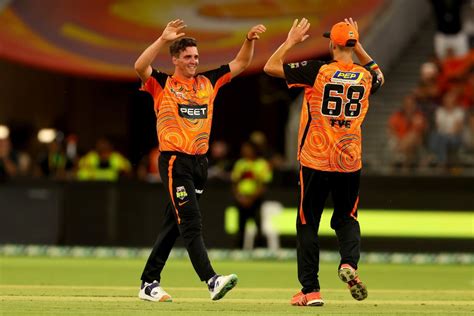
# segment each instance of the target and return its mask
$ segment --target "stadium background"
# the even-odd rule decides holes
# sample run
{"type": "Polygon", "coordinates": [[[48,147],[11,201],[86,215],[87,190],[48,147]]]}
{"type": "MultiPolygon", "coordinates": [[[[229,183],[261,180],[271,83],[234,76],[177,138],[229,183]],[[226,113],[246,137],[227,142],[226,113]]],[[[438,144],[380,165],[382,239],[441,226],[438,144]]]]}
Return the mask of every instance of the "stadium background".
{"type": "MultiPolygon", "coordinates": [[[[276,173],[268,199],[280,202],[288,214],[295,211],[295,173],[294,148],[295,136],[291,110],[298,107],[300,91],[287,91],[284,82],[266,76],[261,70],[266,58],[285,37],[292,20],[303,15],[312,22],[311,37],[291,54],[290,60],[317,58],[327,59],[327,42],[319,35],[336,21],[348,16],[358,20],[364,44],[384,70],[387,80],[386,91],[373,98],[364,133],[365,165],[360,207],[369,213],[399,211],[401,216],[412,214],[419,223],[406,231],[401,223],[399,232],[385,234],[383,229],[373,234],[367,229],[366,251],[472,251],[473,212],[474,208],[472,166],[450,174],[413,173],[404,175],[388,172],[381,145],[387,140],[380,126],[385,125],[387,110],[402,101],[398,90],[414,88],[396,85],[397,71],[410,55],[426,54],[413,61],[404,81],[416,80],[420,64],[433,54],[432,41],[435,25],[429,1],[416,2],[371,0],[358,3],[343,0],[326,3],[319,1],[222,1],[216,4],[205,1],[180,1],[159,3],[154,1],[111,1],[78,2],[49,0],[44,1],[2,1],[0,40],[0,79],[2,83],[0,98],[0,123],[9,127],[14,148],[34,154],[41,146],[36,138],[37,131],[43,128],[53,128],[65,134],[77,134],[80,152],[86,152],[100,135],[108,135],[120,151],[136,166],[145,154],[156,145],[154,114],[149,96],[138,91],[139,83],[132,68],[136,56],[158,36],[168,20],[178,16],[186,20],[189,35],[198,38],[201,58],[200,70],[204,70],[228,62],[239,48],[247,28],[256,23],[266,23],[268,30],[256,46],[256,57],[249,70],[222,89],[216,101],[212,140],[225,140],[230,146],[232,157],[237,158],[240,144],[257,130],[265,134],[271,147],[285,158],[287,165],[276,173]],[[442,233],[444,229],[452,231],[435,218],[446,214],[456,216],[448,225],[467,227],[462,234],[442,233]],[[419,42],[424,43],[424,50],[414,52],[419,42]],[[426,233],[418,233],[422,226],[428,226],[426,233]]],[[[159,184],[133,180],[110,183],[89,183],[61,182],[23,177],[0,184],[2,222],[0,240],[1,244],[28,244],[147,247],[154,238],[165,200],[163,190],[159,184]]],[[[229,218],[233,202],[229,186],[211,181],[202,204],[207,245],[211,248],[233,248],[233,231],[229,218]]],[[[295,243],[289,222],[280,227],[282,246],[291,248],[295,243]]],[[[170,72],[167,52],[159,56],[155,65],[165,65],[164,70],[170,72]]],[[[323,248],[334,249],[334,237],[329,234],[323,248]]],[[[376,217],[376,224],[388,229],[393,224],[376,217]]]]}
{"type": "MultiPolygon", "coordinates": [[[[146,153],[156,145],[155,120],[149,95],[138,91],[139,83],[132,68],[136,56],[157,37],[167,21],[179,15],[187,21],[188,35],[198,37],[202,70],[228,62],[240,46],[246,29],[256,23],[266,23],[268,31],[256,45],[256,58],[248,71],[223,88],[217,99],[212,140],[223,140],[229,143],[232,157],[238,157],[240,144],[254,131],[263,131],[272,149],[284,156],[287,165],[276,174],[269,199],[275,199],[288,209],[294,208],[295,160],[295,133],[291,109],[298,108],[300,91],[288,91],[282,81],[266,76],[261,70],[266,58],[284,38],[293,18],[305,15],[312,23],[309,40],[295,50],[289,59],[327,58],[327,42],[319,35],[336,21],[348,15],[359,21],[364,44],[384,70],[387,80],[386,91],[373,98],[364,133],[364,182],[368,183],[362,187],[360,208],[371,210],[424,210],[428,215],[435,211],[467,211],[472,222],[473,200],[472,171],[468,168],[454,175],[411,174],[407,177],[388,172],[381,145],[388,140],[380,129],[385,123],[386,110],[401,102],[401,96],[396,94],[399,85],[390,80],[417,41],[429,46],[412,66],[406,78],[417,78],[419,64],[432,55],[432,39],[426,29],[434,33],[434,19],[428,0],[405,5],[404,1],[363,1],[356,5],[349,1],[334,1],[329,4],[318,1],[222,1],[216,4],[205,1],[182,1],[159,3],[152,1],[111,1],[77,2],[49,0],[44,1],[3,1],[0,20],[3,27],[0,32],[0,77],[2,84],[0,96],[0,123],[8,126],[14,147],[34,154],[41,146],[36,138],[37,130],[44,128],[53,128],[64,133],[77,135],[79,151],[84,152],[93,147],[98,136],[109,135],[118,150],[126,155],[135,167],[146,153]]],[[[132,180],[125,183],[56,183],[47,179],[15,179],[0,185],[0,194],[3,200],[0,243],[80,245],[147,246],[153,238],[164,201],[161,186],[132,180]]],[[[233,247],[232,239],[225,227],[226,209],[233,204],[230,188],[211,181],[203,205],[208,247],[233,247]]],[[[442,250],[472,250],[469,241],[472,235],[451,238],[440,233],[446,239],[442,250]]],[[[156,65],[165,65],[164,70],[170,71],[167,53],[159,55],[156,65]]],[[[404,236],[399,242],[408,246],[414,244],[404,236]]],[[[437,227],[424,238],[435,238],[437,227]]],[[[283,235],[283,245],[292,247],[292,238],[285,243],[283,235]]],[[[424,215],[417,218],[422,226],[424,215]]],[[[373,237],[385,238],[383,232],[373,237]]],[[[404,248],[391,242],[396,249],[404,248]]],[[[419,235],[414,231],[407,237],[419,235]]]]}
{"type": "MultiPolygon", "coordinates": [[[[156,38],[169,20],[182,17],[188,25],[187,34],[198,38],[201,71],[230,61],[242,43],[246,29],[257,23],[266,24],[267,31],[256,45],[255,59],[249,70],[222,88],[216,102],[211,141],[225,141],[230,147],[230,158],[237,159],[240,146],[255,131],[263,132],[270,146],[284,161],[268,190],[267,200],[278,203],[280,211],[271,222],[279,238],[280,248],[242,251],[235,248],[236,212],[229,182],[211,180],[201,201],[205,239],[211,258],[220,271],[237,272],[242,282],[224,301],[210,305],[207,292],[196,278],[179,240],[165,269],[166,288],[177,300],[168,306],[144,304],[136,299],[138,277],[161,224],[161,211],[166,203],[164,189],[160,183],[145,181],[133,177],[114,182],[55,180],[27,175],[0,180],[0,315],[64,314],[119,315],[175,314],[208,315],[216,314],[287,315],[296,313],[287,301],[297,288],[294,225],[296,209],[296,134],[301,91],[288,91],[284,83],[262,73],[262,66],[273,50],[283,41],[294,18],[307,17],[311,23],[310,38],[291,53],[291,60],[318,58],[327,59],[327,40],[319,36],[335,22],[349,16],[358,21],[364,45],[385,72],[386,84],[371,100],[371,108],[364,124],[363,172],[359,216],[363,233],[361,275],[370,288],[369,300],[354,302],[333,272],[338,261],[336,240],[327,223],[331,205],[329,200],[321,228],[321,278],[327,305],[320,311],[325,314],[472,315],[474,243],[474,156],[467,152],[464,164],[443,173],[431,168],[403,171],[390,169],[386,149],[388,116],[402,104],[403,97],[417,86],[421,65],[432,58],[436,22],[431,1],[387,0],[293,0],[227,0],[215,1],[193,0],[156,1],[150,0],[0,0],[0,127],[8,126],[14,149],[34,157],[45,145],[36,138],[40,129],[53,128],[65,136],[75,134],[79,154],[85,154],[100,136],[107,135],[136,169],[148,152],[156,146],[155,119],[149,96],[138,91],[139,83],[134,74],[133,63],[142,50],[156,38]]],[[[462,0],[463,14],[470,26],[472,51],[474,2],[462,0]]],[[[170,72],[168,54],[164,51],[154,65],[170,72]]],[[[301,314],[315,311],[298,309],[301,314]]]]}

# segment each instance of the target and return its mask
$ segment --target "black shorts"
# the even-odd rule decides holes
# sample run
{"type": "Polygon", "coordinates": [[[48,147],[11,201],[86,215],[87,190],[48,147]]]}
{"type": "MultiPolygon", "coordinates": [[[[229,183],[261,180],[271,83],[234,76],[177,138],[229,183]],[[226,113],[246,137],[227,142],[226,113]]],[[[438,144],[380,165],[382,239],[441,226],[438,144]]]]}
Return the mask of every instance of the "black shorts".
{"type": "Polygon", "coordinates": [[[331,193],[334,209],[333,215],[331,221],[331,226],[334,230],[340,227],[348,221],[357,220],[357,210],[359,198],[359,187],[361,170],[347,173],[320,171],[302,166],[300,170],[299,181],[298,217],[297,224],[306,225],[306,224],[319,226],[320,219],[326,203],[329,193],[331,193]]]}

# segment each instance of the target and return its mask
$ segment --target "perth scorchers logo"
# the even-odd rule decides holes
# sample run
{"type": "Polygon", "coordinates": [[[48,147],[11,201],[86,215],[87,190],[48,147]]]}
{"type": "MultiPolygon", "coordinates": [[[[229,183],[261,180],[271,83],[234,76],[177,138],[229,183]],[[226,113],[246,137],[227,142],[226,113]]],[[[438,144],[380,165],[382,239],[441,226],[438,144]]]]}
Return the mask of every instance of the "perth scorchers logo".
{"type": "Polygon", "coordinates": [[[176,187],[176,197],[181,200],[184,200],[188,195],[186,191],[184,186],[180,186],[176,187]]]}

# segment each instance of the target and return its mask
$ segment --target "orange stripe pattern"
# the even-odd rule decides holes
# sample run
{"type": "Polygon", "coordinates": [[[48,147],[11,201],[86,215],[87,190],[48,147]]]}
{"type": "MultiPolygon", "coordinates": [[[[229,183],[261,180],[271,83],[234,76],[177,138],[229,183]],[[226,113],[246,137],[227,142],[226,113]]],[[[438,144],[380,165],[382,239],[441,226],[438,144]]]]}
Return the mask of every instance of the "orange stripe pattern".
{"type": "Polygon", "coordinates": [[[304,185],[302,171],[302,167],[300,167],[300,175],[299,173],[300,179],[300,203],[299,212],[300,220],[302,224],[306,224],[306,222],[303,210],[304,189],[304,185]]]}
{"type": "Polygon", "coordinates": [[[355,214],[357,211],[358,210],[359,196],[358,196],[356,200],[353,208],[350,214],[350,216],[356,220],[357,220],[357,216],[356,218],[355,214]]]}
{"type": "MultiPolygon", "coordinates": [[[[357,64],[344,65],[338,62],[334,62],[321,67],[315,81],[314,85],[310,87],[305,84],[305,96],[301,114],[298,141],[298,159],[303,166],[322,171],[351,172],[359,170],[362,166],[361,153],[361,126],[369,107],[368,99],[372,82],[372,77],[368,70],[357,64]],[[360,80],[356,83],[340,83],[331,81],[338,71],[351,72],[360,76],[360,80]],[[323,104],[333,107],[335,103],[330,100],[339,100],[342,109],[337,116],[324,113],[323,104]],[[341,87],[341,92],[330,90],[329,98],[324,99],[327,84],[341,87]],[[357,104],[360,108],[358,115],[346,116],[345,112],[357,107],[357,104]],[[303,136],[310,116],[311,120],[309,130],[303,141],[303,136]],[[356,92],[361,90],[366,93],[356,92]],[[309,103],[309,109],[305,104],[309,103]]],[[[301,86],[301,84],[289,84],[289,87],[301,86]]]]}
{"type": "Polygon", "coordinates": [[[144,85],[142,90],[149,92],[154,98],[154,104],[157,120],[156,124],[159,147],[160,151],[179,151],[190,155],[205,154],[208,150],[215,98],[220,87],[227,83],[231,80],[231,74],[228,72],[218,79],[213,87],[209,78],[203,75],[199,75],[188,81],[183,80],[172,76],[168,76],[165,86],[161,87],[154,77],[151,76],[144,85]],[[178,104],[185,105],[191,108],[206,106],[206,118],[192,118],[180,116],[178,104]]]}
{"type": "Polygon", "coordinates": [[[174,198],[173,185],[173,177],[172,173],[174,161],[176,160],[176,156],[174,154],[170,159],[168,169],[168,173],[169,185],[168,187],[171,198],[172,203],[176,213],[178,223],[179,225],[181,221],[178,210],[176,206],[174,198]]]}

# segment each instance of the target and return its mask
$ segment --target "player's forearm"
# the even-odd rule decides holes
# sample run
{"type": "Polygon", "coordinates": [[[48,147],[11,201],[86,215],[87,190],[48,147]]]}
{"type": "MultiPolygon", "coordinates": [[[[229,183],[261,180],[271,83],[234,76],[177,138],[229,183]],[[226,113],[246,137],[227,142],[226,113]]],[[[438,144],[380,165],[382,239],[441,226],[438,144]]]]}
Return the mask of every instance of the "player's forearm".
{"type": "Polygon", "coordinates": [[[166,43],[160,36],[155,42],[145,49],[141,55],[137,59],[134,66],[136,72],[144,83],[150,75],[152,70],[151,65],[154,60],[162,48],[166,43]]]}
{"type": "Polygon", "coordinates": [[[284,61],[288,51],[294,46],[285,41],[272,55],[268,60],[264,67],[264,70],[268,75],[281,78],[285,78],[283,67],[284,61]]]}
{"type": "Polygon", "coordinates": [[[366,66],[367,65],[373,70],[375,71],[378,77],[382,80],[382,85],[384,82],[384,77],[382,72],[379,67],[373,60],[369,54],[368,54],[360,43],[357,43],[355,47],[354,52],[362,65],[366,66]]]}
{"type": "Polygon", "coordinates": [[[360,43],[357,43],[354,49],[354,51],[361,64],[364,65],[370,62],[372,59],[369,54],[368,54],[360,43]]]}
{"type": "Polygon", "coordinates": [[[244,43],[234,59],[228,64],[231,70],[232,77],[236,76],[245,70],[250,64],[253,58],[254,52],[254,41],[252,40],[245,39],[244,43]]]}

